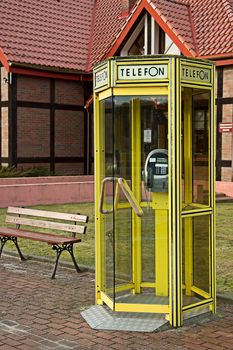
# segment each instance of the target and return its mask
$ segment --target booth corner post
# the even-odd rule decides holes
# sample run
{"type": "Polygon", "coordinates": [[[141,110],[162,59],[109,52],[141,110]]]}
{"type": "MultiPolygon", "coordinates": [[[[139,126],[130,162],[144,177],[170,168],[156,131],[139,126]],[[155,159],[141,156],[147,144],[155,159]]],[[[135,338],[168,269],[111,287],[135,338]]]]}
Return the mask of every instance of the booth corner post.
{"type": "Polygon", "coordinates": [[[121,57],[111,58],[96,66],[94,70],[95,157],[96,247],[96,303],[106,305],[115,312],[123,312],[161,314],[174,327],[180,327],[186,319],[207,312],[215,313],[216,308],[215,255],[215,132],[215,67],[211,61],[186,58],[179,56],[159,56],[121,57]]]}

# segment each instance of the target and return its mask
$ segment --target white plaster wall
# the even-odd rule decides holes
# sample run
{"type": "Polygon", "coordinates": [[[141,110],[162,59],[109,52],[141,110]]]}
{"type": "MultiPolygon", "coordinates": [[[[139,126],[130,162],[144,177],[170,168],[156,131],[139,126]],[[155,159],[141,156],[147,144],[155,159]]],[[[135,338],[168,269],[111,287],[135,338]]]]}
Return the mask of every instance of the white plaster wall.
{"type": "Polygon", "coordinates": [[[181,53],[179,49],[173,42],[167,34],[165,34],[165,52],[163,53],[167,54],[176,55],[180,55],[181,53]]]}

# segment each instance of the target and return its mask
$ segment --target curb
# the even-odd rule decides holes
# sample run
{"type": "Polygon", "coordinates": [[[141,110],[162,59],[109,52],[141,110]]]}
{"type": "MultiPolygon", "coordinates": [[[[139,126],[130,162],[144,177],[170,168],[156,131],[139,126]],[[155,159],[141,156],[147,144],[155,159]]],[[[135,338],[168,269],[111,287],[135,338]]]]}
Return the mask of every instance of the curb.
{"type": "Polygon", "coordinates": [[[227,296],[221,294],[217,294],[217,301],[221,303],[228,304],[233,304],[233,297],[227,296]]]}
{"type": "MultiPolygon", "coordinates": [[[[54,259],[49,258],[47,257],[27,255],[26,257],[30,260],[43,263],[47,263],[54,264],[54,259]]],[[[74,269],[74,267],[73,263],[71,263],[64,261],[60,260],[58,265],[65,268],[74,269]]],[[[95,268],[93,267],[81,264],[78,264],[81,270],[86,271],[93,272],[93,273],[95,272],[95,268]]],[[[18,254],[18,253],[5,249],[3,253],[3,255],[14,257],[19,257],[18,254]]]]}
{"type": "Polygon", "coordinates": [[[232,203],[233,202],[233,198],[231,197],[225,197],[227,198],[223,197],[219,197],[221,198],[216,198],[216,203],[232,203]]]}

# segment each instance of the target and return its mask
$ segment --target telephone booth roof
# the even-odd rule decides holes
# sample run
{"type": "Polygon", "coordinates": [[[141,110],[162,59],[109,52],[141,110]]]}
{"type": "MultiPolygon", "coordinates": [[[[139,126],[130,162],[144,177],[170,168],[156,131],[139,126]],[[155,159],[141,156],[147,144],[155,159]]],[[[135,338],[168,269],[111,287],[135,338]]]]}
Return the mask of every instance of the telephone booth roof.
{"type": "Polygon", "coordinates": [[[213,70],[214,63],[208,60],[192,59],[174,55],[170,55],[166,56],[162,55],[152,55],[150,56],[138,56],[116,57],[111,58],[95,66],[94,71],[94,91],[97,92],[105,90],[114,87],[122,87],[128,85],[141,85],[168,84],[173,78],[172,74],[174,73],[173,64],[176,64],[175,75],[180,81],[180,83],[199,85],[208,87],[212,86],[214,81],[213,70]]]}

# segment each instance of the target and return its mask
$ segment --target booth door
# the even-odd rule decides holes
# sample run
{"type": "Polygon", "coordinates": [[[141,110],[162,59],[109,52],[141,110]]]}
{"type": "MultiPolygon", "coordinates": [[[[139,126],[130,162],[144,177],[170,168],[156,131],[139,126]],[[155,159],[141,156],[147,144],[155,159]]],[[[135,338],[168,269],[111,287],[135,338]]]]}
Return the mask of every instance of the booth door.
{"type": "Polygon", "coordinates": [[[214,238],[213,197],[213,187],[214,175],[212,171],[211,164],[214,160],[213,155],[213,123],[211,119],[211,92],[206,89],[183,88],[182,103],[183,107],[182,112],[182,249],[183,311],[192,310],[195,306],[199,306],[212,301],[213,295],[213,242],[214,238]]]}
{"type": "Polygon", "coordinates": [[[102,264],[103,268],[102,283],[107,303],[114,309],[117,303],[157,304],[162,302],[157,297],[164,297],[163,303],[168,304],[168,235],[165,223],[165,231],[156,232],[156,207],[161,199],[168,197],[168,158],[167,154],[168,144],[168,100],[167,95],[162,96],[116,96],[103,100],[100,105],[104,116],[102,121],[103,139],[102,183],[106,181],[104,197],[105,214],[102,219],[103,239],[103,247],[102,264]],[[139,217],[135,212],[131,204],[117,184],[118,179],[124,179],[137,203],[143,211],[143,216],[139,217]],[[166,279],[164,292],[156,293],[156,279],[166,279]]]}

